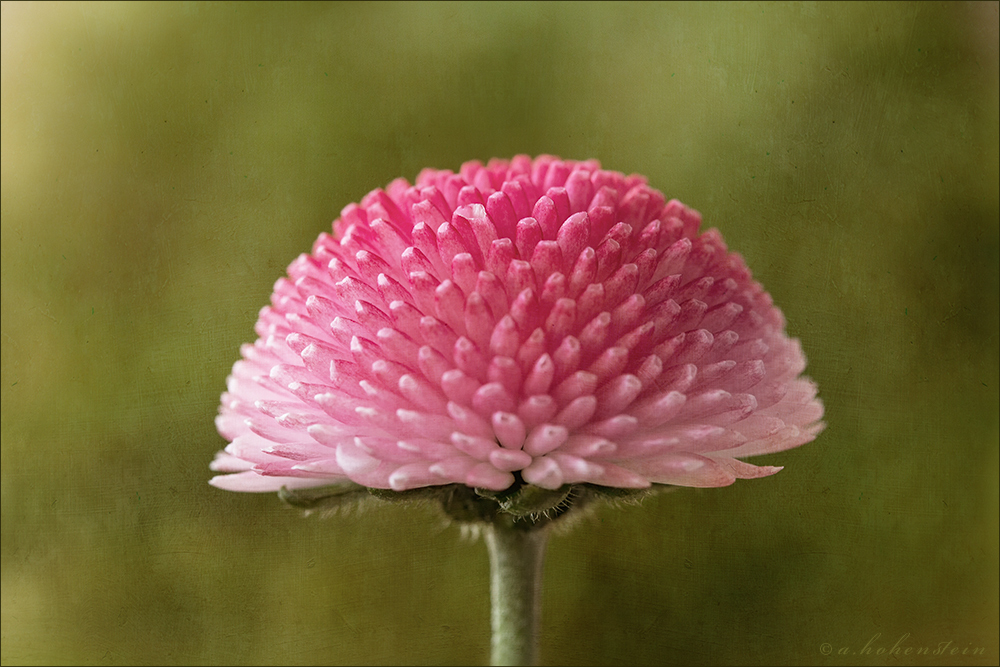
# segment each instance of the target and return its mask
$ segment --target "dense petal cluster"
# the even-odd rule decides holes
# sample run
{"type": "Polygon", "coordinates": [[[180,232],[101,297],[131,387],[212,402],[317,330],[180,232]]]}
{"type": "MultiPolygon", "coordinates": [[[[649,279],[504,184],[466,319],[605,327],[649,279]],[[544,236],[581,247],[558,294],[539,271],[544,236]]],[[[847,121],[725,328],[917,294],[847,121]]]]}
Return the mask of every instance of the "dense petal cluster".
{"type": "Polygon", "coordinates": [[[321,234],[309,255],[302,254],[276,283],[270,306],[262,309],[256,326],[257,342],[243,346],[224,392],[217,427],[230,444],[214,460],[212,485],[233,491],[272,491],[329,485],[347,479],[369,488],[400,490],[453,483],[500,491],[519,481],[546,489],[581,483],[639,489],[655,484],[712,487],[775,473],[781,468],[749,465],[738,458],[784,450],[811,441],[821,429],[823,409],[813,382],[801,376],[806,361],[798,341],[787,337],[782,313],[715,229],[699,234],[700,215],[675,200],[668,201],[643,178],[601,169],[598,162],[519,156],[509,161],[468,162],[457,172],[424,169],[413,186],[401,178],[344,209],[331,234],[321,234]]]}

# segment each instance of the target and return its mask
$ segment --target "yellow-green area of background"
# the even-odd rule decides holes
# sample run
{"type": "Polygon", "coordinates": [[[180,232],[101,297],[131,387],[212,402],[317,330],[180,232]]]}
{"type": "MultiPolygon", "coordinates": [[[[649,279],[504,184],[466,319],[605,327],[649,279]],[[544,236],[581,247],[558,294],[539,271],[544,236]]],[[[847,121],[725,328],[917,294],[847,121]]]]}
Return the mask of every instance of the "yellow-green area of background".
{"type": "Polygon", "coordinates": [[[488,563],[485,548],[426,508],[385,504],[330,519],[304,518],[271,495],[233,494],[208,487],[208,461],[224,444],[212,425],[224,381],[277,277],[349,203],[400,175],[412,180],[423,166],[457,169],[464,160],[550,152],[648,176],[652,185],[694,207],[739,251],[787,315],[790,333],[801,338],[827,411],[828,429],[812,444],[754,462],[786,466],[777,476],[720,489],[676,491],[631,508],[603,508],[572,531],[551,539],[546,562],[541,658],[549,664],[996,664],[998,657],[998,104],[997,3],[525,3],[223,4],[3,3],[2,23],[2,664],[483,664],[489,657],[488,563]]]}

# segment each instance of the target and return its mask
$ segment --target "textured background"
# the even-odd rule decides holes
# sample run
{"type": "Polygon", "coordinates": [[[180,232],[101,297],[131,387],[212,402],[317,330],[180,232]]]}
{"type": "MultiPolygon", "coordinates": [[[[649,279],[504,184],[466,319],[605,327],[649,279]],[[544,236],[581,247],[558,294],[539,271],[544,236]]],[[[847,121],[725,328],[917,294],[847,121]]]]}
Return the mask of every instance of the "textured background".
{"type": "Polygon", "coordinates": [[[225,378],[276,278],[349,203],[396,177],[520,152],[600,159],[606,168],[646,174],[654,186],[700,210],[747,262],[786,313],[791,334],[801,338],[827,409],[828,429],[811,445],[754,461],[787,466],[777,477],[711,490],[681,490],[626,509],[607,508],[549,545],[541,658],[552,664],[996,664],[998,657],[998,3],[807,3],[795,4],[37,4],[3,3],[2,29],[2,663],[88,664],[203,663],[482,664],[488,656],[488,568],[486,550],[424,508],[383,505],[331,520],[305,519],[273,497],[210,489],[208,463],[223,443],[212,424],[225,378]],[[958,648],[958,655],[888,655],[899,647],[958,648]]]}

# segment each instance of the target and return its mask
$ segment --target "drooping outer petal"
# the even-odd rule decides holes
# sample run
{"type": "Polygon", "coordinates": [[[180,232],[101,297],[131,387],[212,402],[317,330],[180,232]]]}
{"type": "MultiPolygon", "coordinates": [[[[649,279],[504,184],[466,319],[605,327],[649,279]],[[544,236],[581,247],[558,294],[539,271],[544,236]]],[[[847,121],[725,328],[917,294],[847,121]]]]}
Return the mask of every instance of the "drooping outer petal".
{"type": "Polygon", "coordinates": [[[273,491],[326,485],[347,479],[367,487],[398,490],[455,483],[501,491],[520,478],[545,489],[578,482],[634,489],[656,484],[711,487],[776,473],[780,468],[747,464],[739,458],[785,450],[812,441],[824,426],[816,385],[802,375],[806,362],[799,342],[786,336],[784,316],[715,229],[699,233],[700,215],[675,200],[668,201],[641,177],[603,170],[597,162],[518,156],[509,161],[468,162],[458,172],[424,169],[413,185],[401,178],[346,207],[332,227],[276,281],[270,305],[260,311],[256,342],[243,346],[224,393],[216,426],[229,443],[212,464],[214,486],[233,491],[273,491]]]}

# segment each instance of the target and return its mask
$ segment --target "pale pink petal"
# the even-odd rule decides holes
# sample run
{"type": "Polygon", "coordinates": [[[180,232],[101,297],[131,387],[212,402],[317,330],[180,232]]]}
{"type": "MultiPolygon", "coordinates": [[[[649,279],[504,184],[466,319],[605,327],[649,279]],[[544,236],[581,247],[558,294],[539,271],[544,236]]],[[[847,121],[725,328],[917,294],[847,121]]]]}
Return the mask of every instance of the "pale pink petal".
{"type": "Polygon", "coordinates": [[[329,479],[265,476],[253,471],[246,471],[232,474],[214,476],[209,482],[214,487],[230,491],[255,492],[277,492],[282,488],[295,489],[314,488],[331,484],[329,479]]]}
{"type": "Polygon", "coordinates": [[[219,451],[210,465],[210,469],[217,472],[223,472],[227,473],[240,472],[250,470],[254,465],[250,462],[229,454],[224,451],[219,451]]]}

